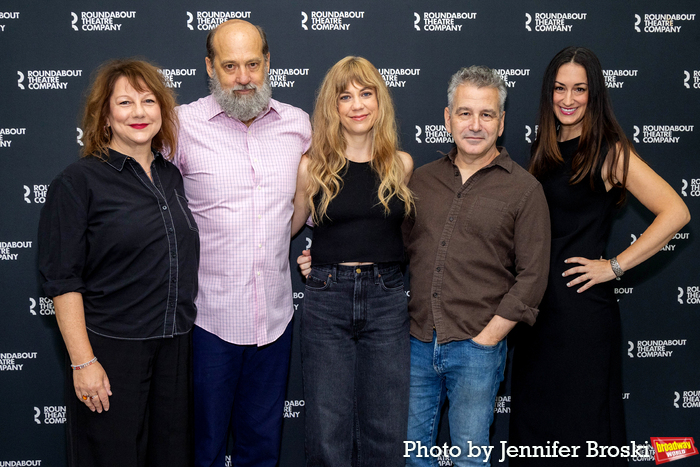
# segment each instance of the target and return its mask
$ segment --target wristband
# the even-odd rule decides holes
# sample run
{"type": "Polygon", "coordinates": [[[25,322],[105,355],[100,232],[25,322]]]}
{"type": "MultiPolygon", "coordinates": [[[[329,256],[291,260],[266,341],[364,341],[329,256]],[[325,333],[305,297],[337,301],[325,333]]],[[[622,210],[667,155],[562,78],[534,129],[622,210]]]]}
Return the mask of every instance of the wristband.
{"type": "Polygon", "coordinates": [[[97,357],[92,357],[94,358],[85,363],[78,365],[70,365],[73,370],[79,370],[89,366],[94,363],[97,362],[97,357]]]}

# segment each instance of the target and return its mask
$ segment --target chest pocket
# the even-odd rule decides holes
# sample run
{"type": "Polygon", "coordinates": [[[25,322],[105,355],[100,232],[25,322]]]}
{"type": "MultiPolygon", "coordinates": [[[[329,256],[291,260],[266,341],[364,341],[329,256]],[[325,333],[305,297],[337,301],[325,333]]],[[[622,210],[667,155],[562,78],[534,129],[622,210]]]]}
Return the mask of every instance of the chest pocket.
{"type": "Polygon", "coordinates": [[[464,222],[464,227],[467,232],[478,235],[483,238],[491,238],[498,232],[502,225],[507,208],[507,203],[494,199],[482,197],[477,197],[476,201],[470,207],[464,222]]]}

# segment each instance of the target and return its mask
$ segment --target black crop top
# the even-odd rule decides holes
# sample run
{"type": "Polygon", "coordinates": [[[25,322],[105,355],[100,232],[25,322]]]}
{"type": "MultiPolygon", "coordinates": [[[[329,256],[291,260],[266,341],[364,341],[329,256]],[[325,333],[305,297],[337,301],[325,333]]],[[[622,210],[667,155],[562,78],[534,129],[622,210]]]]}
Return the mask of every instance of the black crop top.
{"type": "MultiPolygon", "coordinates": [[[[404,252],[401,228],[405,212],[404,203],[394,195],[389,201],[390,214],[386,215],[384,207],[378,200],[379,175],[371,168],[370,163],[358,163],[347,161],[340,192],[330,202],[326,215],[314,229],[312,251],[312,265],[321,265],[348,262],[403,262],[404,252]]],[[[319,206],[320,194],[314,197],[315,207],[319,206]]]]}

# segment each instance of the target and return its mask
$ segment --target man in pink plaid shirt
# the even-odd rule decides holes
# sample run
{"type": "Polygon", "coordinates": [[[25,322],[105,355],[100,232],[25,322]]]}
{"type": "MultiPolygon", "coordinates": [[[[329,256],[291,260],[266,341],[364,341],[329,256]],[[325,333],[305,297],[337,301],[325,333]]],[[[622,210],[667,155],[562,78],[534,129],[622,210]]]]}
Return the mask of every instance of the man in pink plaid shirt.
{"type": "Polygon", "coordinates": [[[234,442],[232,466],[275,466],[279,456],[284,401],[289,361],[293,310],[289,260],[288,256],[297,170],[301,155],[309,148],[311,130],[308,115],[299,109],[272,99],[268,75],[270,58],[266,37],[261,28],[241,20],[230,20],[218,26],[208,35],[206,64],[210,82],[211,95],[179,108],[180,130],[174,161],[182,172],[189,205],[199,228],[201,243],[199,278],[198,313],[193,334],[195,419],[195,466],[224,466],[229,425],[233,430],[234,442]]]}

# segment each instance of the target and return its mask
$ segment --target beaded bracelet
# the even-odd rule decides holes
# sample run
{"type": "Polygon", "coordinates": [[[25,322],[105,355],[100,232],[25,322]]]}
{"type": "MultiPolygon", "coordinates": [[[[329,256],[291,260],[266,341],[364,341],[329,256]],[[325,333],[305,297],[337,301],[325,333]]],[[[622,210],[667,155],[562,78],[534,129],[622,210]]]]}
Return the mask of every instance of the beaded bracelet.
{"type": "Polygon", "coordinates": [[[94,357],[94,358],[87,362],[79,365],[70,365],[73,370],[79,370],[89,366],[94,363],[97,362],[97,357],[94,357]]]}

